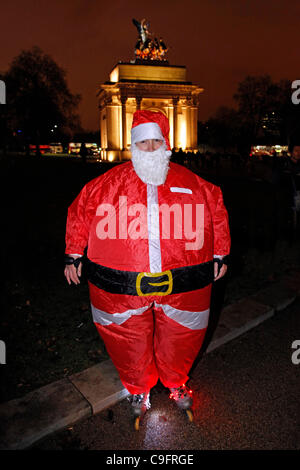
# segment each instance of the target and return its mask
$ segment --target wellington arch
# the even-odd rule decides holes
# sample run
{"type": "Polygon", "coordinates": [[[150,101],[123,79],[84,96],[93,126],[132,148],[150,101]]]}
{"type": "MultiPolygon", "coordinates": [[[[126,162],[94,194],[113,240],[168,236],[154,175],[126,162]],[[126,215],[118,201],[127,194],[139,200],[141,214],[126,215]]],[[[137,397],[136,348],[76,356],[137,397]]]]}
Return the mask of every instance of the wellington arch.
{"type": "Polygon", "coordinates": [[[171,65],[165,60],[153,60],[136,58],[133,62],[120,62],[114,67],[109,76],[109,80],[99,86],[97,95],[99,110],[101,142],[101,158],[110,161],[130,159],[130,131],[134,112],[139,109],[163,112],[168,117],[170,124],[170,146],[175,150],[180,148],[184,151],[197,151],[197,127],[199,103],[199,98],[204,89],[188,81],[186,67],[178,65],[171,65]]]}

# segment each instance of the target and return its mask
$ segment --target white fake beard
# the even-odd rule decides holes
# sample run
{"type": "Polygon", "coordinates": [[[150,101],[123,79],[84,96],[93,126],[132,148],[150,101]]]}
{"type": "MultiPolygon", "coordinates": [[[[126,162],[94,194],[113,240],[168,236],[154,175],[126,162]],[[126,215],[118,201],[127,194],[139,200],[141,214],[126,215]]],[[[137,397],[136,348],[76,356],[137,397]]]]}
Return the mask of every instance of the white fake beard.
{"type": "Polygon", "coordinates": [[[166,146],[164,144],[156,150],[152,152],[148,152],[139,150],[135,144],[131,146],[132,160],[133,165],[135,171],[139,177],[144,183],[148,184],[152,184],[157,186],[163,184],[165,182],[169,168],[169,164],[170,158],[167,154],[166,146]]]}

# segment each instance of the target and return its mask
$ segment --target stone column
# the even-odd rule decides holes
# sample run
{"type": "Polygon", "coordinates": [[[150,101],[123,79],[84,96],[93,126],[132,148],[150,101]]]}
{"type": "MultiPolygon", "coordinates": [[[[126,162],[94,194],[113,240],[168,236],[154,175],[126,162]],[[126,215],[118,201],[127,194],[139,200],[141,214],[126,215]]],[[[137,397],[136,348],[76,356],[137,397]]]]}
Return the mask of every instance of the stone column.
{"type": "Polygon", "coordinates": [[[119,157],[120,153],[120,125],[121,125],[119,117],[119,106],[110,102],[110,103],[106,104],[106,111],[107,133],[107,156],[110,161],[114,160],[119,157]]]}
{"type": "Polygon", "coordinates": [[[127,149],[127,131],[126,112],[126,104],[127,98],[126,96],[122,96],[121,98],[122,108],[122,143],[121,143],[123,151],[127,149]]]}
{"type": "Polygon", "coordinates": [[[180,131],[181,135],[180,134],[181,145],[180,145],[184,150],[188,150],[189,142],[189,130],[188,126],[189,110],[187,105],[183,104],[182,103],[181,108],[181,122],[180,127],[181,127],[180,131]]]}
{"type": "Polygon", "coordinates": [[[174,146],[174,142],[173,127],[172,122],[173,124],[173,105],[169,103],[168,106],[167,110],[168,116],[167,115],[170,125],[170,132],[169,137],[170,141],[170,145],[173,150],[174,146]]]}
{"type": "Polygon", "coordinates": [[[192,124],[191,113],[191,109],[190,105],[187,105],[186,112],[186,146],[187,150],[190,150],[192,146],[192,124]]]}
{"type": "Polygon", "coordinates": [[[107,149],[109,149],[113,148],[113,127],[112,122],[113,118],[112,113],[113,115],[113,107],[110,101],[109,103],[106,103],[106,120],[107,140],[107,149]]]}
{"type": "Polygon", "coordinates": [[[174,97],[173,100],[173,137],[174,143],[173,141],[173,146],[175,150],[178,149],[178,103],[179,99],[178,97],[174,97]]]}
{"type": "Polygon", "coordinates": [[[192,104],[190,95],[187,95],[186,100],[186,149],[189,150],[192,148],[192,137],[193,133],[192,122],[192,113],[191,106],[192,104]]]}
{"type": "Polygon", "coordinates": [[[102,149],[107,148],[107,125],[105,108],[101,107],[100,110],[100,135],[101,147],[102,149]]]}
{"type": "Polygon", "coordinates": [[[197,137],[198,128],[197,124],[198,120],[198,107],[194,105],[191,108],[191,146],[193,149],[197,149],[198,141],[198,135],[197,137]]]}

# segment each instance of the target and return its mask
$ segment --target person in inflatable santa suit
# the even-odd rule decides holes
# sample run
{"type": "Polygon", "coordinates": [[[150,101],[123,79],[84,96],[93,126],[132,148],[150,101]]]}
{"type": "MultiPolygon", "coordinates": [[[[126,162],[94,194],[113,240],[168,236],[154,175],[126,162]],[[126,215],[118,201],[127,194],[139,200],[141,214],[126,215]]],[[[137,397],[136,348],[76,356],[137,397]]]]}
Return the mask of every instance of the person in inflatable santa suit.
{"type": "Polygon", "coordinates": [[[69,284],[80,282],[82,259],[86,246],[87,250],[86,268],[93,320],[124,386],[131,394],[130,398],[137,421],[144,410],[150,407],[149,392],[159,379],[163,385],[171,390],[171,396],[182,409],[190,409],[192,403],[191,392],[187,385],[188,373],[202,345],[208,324],[212,283],[223,276],[227,271],[226,258],[230,251],[230,237],[227,213],[220,188],[206,181],[181,165],[170,162],[169,122],[163,113],[144,110],[139,110],[134,113],[131,135],[131,160],[110,170],[86,184],[68,210],[66,233],[66,260],[65,275],[69,284]]]}

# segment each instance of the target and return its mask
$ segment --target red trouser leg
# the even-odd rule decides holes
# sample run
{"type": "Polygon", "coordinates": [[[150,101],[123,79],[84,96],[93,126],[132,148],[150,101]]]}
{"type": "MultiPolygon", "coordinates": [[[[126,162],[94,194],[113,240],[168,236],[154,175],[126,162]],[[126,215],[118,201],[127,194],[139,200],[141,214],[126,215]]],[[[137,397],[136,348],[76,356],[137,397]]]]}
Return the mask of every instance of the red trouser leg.
{"type": "Polygon", "coordinates": [[[153,352],[153,309],[151,307],[139,315],[133,315],[121,325],[113,324],[105,326],[95,323],[97,329],[105,344],[107,351],[119,374],[121,380],[126,389],[132,394],[141,393],[148,391],[157,383],[158,375],[153,352]]]}
{"type": "Polygon", "coordinates": [[[181,325],[166,315],[161,308],[155,306],[154,311],[155,324],[154,349],[155,359],[159,377],[164,386],[169,387],[177,387],[185,383],[188,379],[188,373],[202,345],[206,331],[206,328],[194,330],[181,325]]]}

